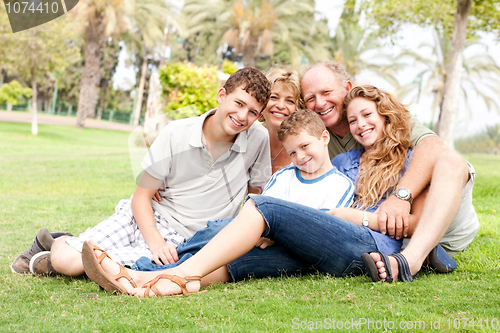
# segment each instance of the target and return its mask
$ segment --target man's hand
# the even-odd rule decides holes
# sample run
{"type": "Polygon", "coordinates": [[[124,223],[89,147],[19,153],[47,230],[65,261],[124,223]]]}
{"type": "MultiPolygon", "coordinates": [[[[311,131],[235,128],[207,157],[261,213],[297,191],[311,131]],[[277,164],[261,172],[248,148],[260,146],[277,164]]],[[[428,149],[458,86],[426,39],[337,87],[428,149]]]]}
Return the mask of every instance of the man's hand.
{"type": "Polygon", "coordinates": [[[409,221],[410,203],[400,199],[393,195],[390,195],[379,207],[377,210],[378,216],[379,229],[382,234],[388,233],[390,237],[394,237],[399,240],[402,236],[407,237],[409,230],[409,221]]]}
{"type": "Polygon", "coordinates": [[[264,249],[267,247],[269,247],[275,244],[275,242],[267,238],[263,237],[261,237],[257,242],[255,246],[256,247],[260,247],[258,248],[264,249]]]}
{"type": "Polygon", "coordinates": [[[166,244],[152,251],[153,256],[153,260],[156,264],[161,265],[168,264],[172,264],[178,261],[179,260],[178,255],[176,249],[176,245],[170,244],[166,244]]]}

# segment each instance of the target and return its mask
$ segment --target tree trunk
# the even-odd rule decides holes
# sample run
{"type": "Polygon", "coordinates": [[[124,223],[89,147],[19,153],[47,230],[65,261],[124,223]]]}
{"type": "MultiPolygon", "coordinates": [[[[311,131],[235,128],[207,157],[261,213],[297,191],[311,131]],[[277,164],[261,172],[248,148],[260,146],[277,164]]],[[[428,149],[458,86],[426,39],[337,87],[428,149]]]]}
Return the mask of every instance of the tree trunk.
{"type": "Polygon", "coordinates": [[[80,90],[77,112],[76,128],[84,128],[86,116],[95,113],[98,98],[98,94],[100,79],[100,61],[105,35],[105,27],[102,17],[96,17],[93,21],[89,22],[85,32],[85,65],[81,79],[80,90]]]}
{"type": "Polygon", "coordinates": [[[461,73],[463,62],[463,52],[467,29],[468,17],[472,0],[458,0],[457,5],[457,11],[455,17],[453,34],[452,39],[452,45],[447,72],[445,88],[442,115],[439,127],[439,134],[442,141],[450,148],[454,150],[453,137],[453,133],[458,111],[461,80],[461,73]]]}
{"type": "Polygon", "coordinates": [[[143,63],[142,65],[140,81],[138,89],[138,93],[134,114],[133,126],[138,126],[140,117],[142,104],[143,100],[144,90],[145,81],[147,70],[147,52],[144,52],[143,63]]]}
{"type": "Polygon", "coordinates": [[[37,87],[36,80],[34,75],[33,74],[31,79],[32,95],[32,124],[31,129],[32,135],[37,135],[38,133],[37,112],[37,87]]]}
{"type": "Polygon", "coordinates": [[[253,36],[251,33],[250,35],[247,42],[243,47],[242,51],[243,55],[242,60],[244,67],[255,67],[255,61],[256,53],[258,46],[258,36],[253,36]]]}
{"type": "Polygon", "coordinates": [[[97,112],[97,120],[101,120],[102,116],[102,113],[105,105],[107,94],[109,82],[108,80],[103,80],[102,84],[101,85],[100,95],[99,106],[97,112]]]}
{"type": "Polygon", "coordinates": [[[51,114],[49,113],[51,113],[50,102],[49,100],[46,100],[42,103],[44,103],[44,109],[45,113],[51,114]]]}

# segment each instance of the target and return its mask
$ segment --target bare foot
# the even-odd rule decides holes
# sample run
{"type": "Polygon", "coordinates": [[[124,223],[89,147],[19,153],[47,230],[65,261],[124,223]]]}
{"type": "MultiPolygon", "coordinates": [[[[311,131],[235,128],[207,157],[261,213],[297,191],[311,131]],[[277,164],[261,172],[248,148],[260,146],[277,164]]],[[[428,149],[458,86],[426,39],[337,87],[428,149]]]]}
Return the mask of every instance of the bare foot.
{"type": "MultiPolygon", "coordinates": [[[[378,269],[378,274],[381,281],[385,281],[388,275],[383,261],[381,257],[378,253],[373,252],[369,254],[375,263],[378,269]]],[[[398,264],[395,258],[391,256],[388,256],[390,261],[391,269],[392,276],[394,281],[397,281],[399,270],[398,264]]]]}

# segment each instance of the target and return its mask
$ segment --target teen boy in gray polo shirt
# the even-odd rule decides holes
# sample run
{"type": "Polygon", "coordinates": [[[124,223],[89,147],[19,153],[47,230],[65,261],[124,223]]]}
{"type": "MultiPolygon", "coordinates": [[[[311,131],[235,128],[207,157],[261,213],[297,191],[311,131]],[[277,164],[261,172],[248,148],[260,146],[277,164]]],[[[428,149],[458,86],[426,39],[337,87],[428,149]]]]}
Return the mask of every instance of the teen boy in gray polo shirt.
{"type": "Polygon", "coordinates": [[[62,274],[76,276],[84,273],[80,254],[83,242],[90,239],[110,254],[112,259],[124,265],[130,265],[141,256],[148,256],[158,264],[171,262],[177,258],[175,247],[198,230],[206,226],[206,221],[231,217],[236,214],[247,191],[256,192],[267,183],[271,175],[269,143],[267,131],[258,124],[253,125],[269,100],[270,84],[262,73],[256,69],[246,68],[235,72],[217,93],[219,107],[199,117],[181,120],[170,123],[155,141],[141,164],[145,170],[132,199],[119,201],[115,214],[95,227],[90,228],[78,237],[62,237],[55,241],[50,252],[36,255],[37,263],[30,262],[31,273],[46,274],[62,274]],[[164,188],[160,203],[151,201],[158,188],[164,188]]]}

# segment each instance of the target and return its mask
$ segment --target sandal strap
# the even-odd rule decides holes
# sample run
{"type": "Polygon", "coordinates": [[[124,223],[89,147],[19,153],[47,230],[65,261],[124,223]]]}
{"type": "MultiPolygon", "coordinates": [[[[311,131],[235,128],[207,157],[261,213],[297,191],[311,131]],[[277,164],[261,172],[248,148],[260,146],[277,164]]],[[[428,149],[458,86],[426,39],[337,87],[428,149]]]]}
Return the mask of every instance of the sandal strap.
{"type": "Polygon", "coordinates": [[[405,257],[400,253],[395,253],[391,255],[397,260],[398,264],[399,272],[398,276],[400,281],[408,282],[412,282],[417,276],[419,274],[411,275],[409,266],[407,261],[405,257]]]}
{"type": "Polygon", "coordinates": [[[384,264],[387,275],[386,279],[385,280],[386,282],[391,283],[394,281],[392,272],[389,258],[386,254],[379,251],[374,251],[380,255],[381,259],[384,264]]]}
{"type": "MultiPolygon", "coordinates": [[[[120,268],[120,272],[116,275],[110,278],[116,281],[121,278],[126,278],[131,285],[135,288],[137,288],[137,286],[135,282],[130,276],[122,265],[116,262],[115,263],[119,265],[120,268]]],[[[109,254],[98,246],[89,243],[94,251],[97,250],[101,251],[101,254],[96,258],[99,265],[101,265],[102,262],[106,257],[113,261],[114,261],[109,255],[109,254]]]]}
{"type": "Polygon", "coordinates": [[[176,275],[160,274],[150,281],[144,284],[141,288],[145,288],[145,295],[149,296],[149,292],[151,291],[157,296],[163,296],[156,286],[155,286],[157,282],[161,279],[166,279],[178,285],[181,288],[183,296],[191,293],[186,289],[186,284],[193,281],[201,281],[201,276],[192,276],[180,277],[176,275]]]}
{"type": "Polygon", "coordinates": [[[126,278],[131,285],[135,288],[137,288],[137,286],[135,282],[130,275],[129,275],[124,267],[118,263],[115,264],[118,264],[120,268],[120,272],[116,275],[110,278],[118,282],[118,279],[122,278],[126,278]]]}
{"type": "Polygon", "coordinates": [[[101,254],[96,258],[98,263],[101,264],[101,263],[106,257],[112,260],[113,260],[106,251],[100,248],[99,246],[92,244],[89,243],[89,244],[95,252],[95,250],[101,251],[101,254]]]}

